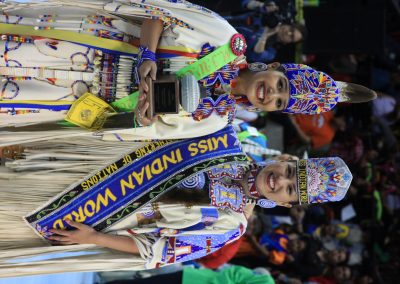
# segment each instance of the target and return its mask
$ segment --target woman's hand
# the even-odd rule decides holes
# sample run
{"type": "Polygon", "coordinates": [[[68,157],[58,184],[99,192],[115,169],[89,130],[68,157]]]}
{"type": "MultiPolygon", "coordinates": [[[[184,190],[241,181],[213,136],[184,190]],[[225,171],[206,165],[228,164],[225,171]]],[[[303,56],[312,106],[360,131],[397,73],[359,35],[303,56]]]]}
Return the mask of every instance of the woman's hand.
{"type": "Polygon", "coordinates": [[[150,119],[146,116],[146,112],[149,107],[149,103],[145,98],[147,97],[143,96],[145,97],[140,96],[139,99],[135,112],[135,118],[137,122],[140,126],[148,126],[154,123],[158,118],[158,116],[155,116],[151,119],[150,119]]]}
{"type": "Polygon", "coordinates": [[[149,90],[149,86],[148,86],[146,81],[146,77],[150,77],[152,80],[156,80],[157,67],[156,63],[150,60],[144,60],[138,69],[139,77],[140,78],[139,89],[140,98],[145,97],[147,94],[149,90]]]}
{"type": "Polygon", "coordinates": [[[91,244],[116,250],[130,253],[139,254],[139,250],[137,246],[135,241],[131,238],[126,236],[121,236],[103,233],[95,231],[92,227],[76,222],[69,220],[65,220],[68,224],[77,230],[70,231],[57,229],[51,229],[50,232],[57,234],[48,238],[53,241],[53,244],[60,245],[87,244],[91,244]]]}
{"type": "Polygon", "coordinates": [[[245,204],[244,210],[243,212],[247,220],[250,218],[253,213],[256,203],[254,200],[248,200],[246,206],[245,204]]]}
{"type": "Polygon", "coordinates": [[[65,220],[69,225],[75,228],[75,230],[70,231],[58,229],[52,229],[49,231],[55,234],[48,238],[54,242],[52,243],[59,245],[85,244],[95,244],[96,235],[100,234],[91,227],[84,224],[80,223],[70,220],[65,220]]]}
{"type": "Polygon", "coordinates": [[[272,13],[278,11],[279,11],[279,7],[274,3],[276,2],[271,2],[267,4],[264,4],[263,8],[266,13],[272,13]]]}
{"type": "MultiPolygon", "coordinates": [[[[155,53],[157,48],[160,37],[163,30],[163,21],[154,19],[147,19],[142,22],[140,37],[140,45],[148,48],[148,50],[155,53]]],[[[155,80],[156,80],[157,64],[151,60],[144,60],[141,64],[138,69],[138,73],[140,80],[139,88],[139,92],[141,96],[145,96],[149,89],[145,80],[148,76],[155,80]]]]}
{"type": "Polygon", "coordinates": [[[139,99],[138,104],[135,111],[135,116],[136,120],[140,126],[148,126],[155,122],[158,117],[154,116],[151,120],[145,115],[147,110],[149,107],[149,102],[145,101],[149,91],[149,87],[145,79],[149,77],[153,80],[156,80],[157,67],[156,63],[150,60],[145,60],[140,66],[138,70],[140,79],[139,88],[139,99]]]}

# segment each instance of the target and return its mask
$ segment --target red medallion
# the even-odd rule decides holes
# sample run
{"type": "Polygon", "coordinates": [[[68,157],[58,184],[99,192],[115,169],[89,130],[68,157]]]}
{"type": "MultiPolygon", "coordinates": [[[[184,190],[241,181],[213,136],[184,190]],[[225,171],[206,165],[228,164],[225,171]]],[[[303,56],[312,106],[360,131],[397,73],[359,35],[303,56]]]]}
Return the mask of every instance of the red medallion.
{"type": "Polygon", "coordinates": [[[233,53],[237,56],[243,55],[245,53],[247,46],[246,41],[243,35],[242,35],[238,33],[232,36],[230,46],[233,53]]]}

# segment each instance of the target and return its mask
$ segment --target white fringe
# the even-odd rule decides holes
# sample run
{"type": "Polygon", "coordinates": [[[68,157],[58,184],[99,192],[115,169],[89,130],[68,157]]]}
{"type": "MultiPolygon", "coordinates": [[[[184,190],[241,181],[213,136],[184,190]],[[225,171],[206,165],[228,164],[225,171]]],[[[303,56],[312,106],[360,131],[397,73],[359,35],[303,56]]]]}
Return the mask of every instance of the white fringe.
{"type": "Polygon", "coordinates": [[[0,165],[0,277],[7,277],[49,273],[80,271],[98,271],[144,269],[145,260],[138,256],[100,248],[90,245],[68,246],[50,246],[38,237],[22,218],[33,210],[40,206],[72,184],[85,176],[90,172],[108,164],[124,154],[132,151],[144,143],[125,143],[105,142],[93,137],[81,137],[77,139],[57,139],[50,141],[41,141],[24,145],[28,149],[24,151],[25,159],[7,162],[5,167],[0,165]],[[93,255],[67,256],[39,261],[26,258],[64,252],[97,252],[93,255]]]}
{"type": "Polygon", "coordinates": [[[77,128],[72,130],[66,130],[66,129],[55,131],[31,131],[33,132],[25,131],[18,132],[4,131],[0,131],[0,147],[19,144],[25,144],[30,143],[47,141],[55,139],[69,138],[73,139],[77,137],[88,137],[95,136],[98,134],[83,129],[77,128]]]}

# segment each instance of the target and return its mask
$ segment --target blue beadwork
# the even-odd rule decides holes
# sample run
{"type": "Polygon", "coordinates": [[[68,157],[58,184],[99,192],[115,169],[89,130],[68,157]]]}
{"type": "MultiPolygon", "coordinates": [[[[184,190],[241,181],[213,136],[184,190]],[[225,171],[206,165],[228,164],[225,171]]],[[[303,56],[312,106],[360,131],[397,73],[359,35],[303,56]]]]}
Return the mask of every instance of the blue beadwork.
{"type": "Polygon", "coordinates": [[[156,54],[147,48],[148,47],[141,46],[139,48],[138,61],[135,70],[135,79],[138,84],[140,81],[138,70],[143,62],[146,60],[150,60],[151,61],[156,62],[156,54]]]}
{"type": "Polygon", "coordinates": [[[177,186],[177,188],[182,189],[203,189],[204,186],[206,181],[205,178],[204,173],[201,173],[188,178],[187,178],[177,186]]]}

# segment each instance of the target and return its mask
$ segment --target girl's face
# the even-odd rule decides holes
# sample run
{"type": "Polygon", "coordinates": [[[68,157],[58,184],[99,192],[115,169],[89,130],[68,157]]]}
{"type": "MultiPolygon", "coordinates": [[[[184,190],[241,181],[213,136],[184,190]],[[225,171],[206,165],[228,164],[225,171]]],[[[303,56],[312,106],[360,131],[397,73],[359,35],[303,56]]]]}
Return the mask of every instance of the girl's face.
{"type": "Polygon", "coordinates": [[[252,72],[246,77],[246,80],[241,80],[243,90],[251,104],[262,111],[280,111],[286,108],[289,100],[289,83],[287,78],[282,72],[274,70],[274,65],[270,63],[268,71],[252,72]]]}
{"type": "Polygon", "coordinates": [[[261,170],[256,178],[256,187],[261,195],[266,198],[282,204],[283,203],[287,204],[295,202],[298,202],[297,177],[296,163],[292,161],[281,161],[276,163],[268,165],[261,170]]]}

